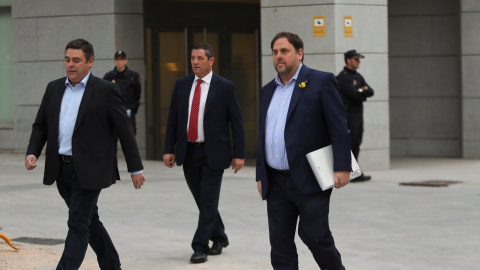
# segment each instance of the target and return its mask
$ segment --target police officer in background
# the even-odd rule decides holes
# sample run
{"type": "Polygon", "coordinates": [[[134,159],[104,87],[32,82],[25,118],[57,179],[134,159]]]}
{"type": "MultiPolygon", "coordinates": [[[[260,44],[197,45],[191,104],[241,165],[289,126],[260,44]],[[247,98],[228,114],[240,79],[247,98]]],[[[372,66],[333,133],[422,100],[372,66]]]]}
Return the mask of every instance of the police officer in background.
{"type": "MultiPolygon", "coordinates": [[[[344,53],[345,66],[343,70],[336,76],[347,115],[347,121],[349,132],[352,152],[358,162],[359,152],[363,134],[363,103],[370,97],[374,95],[374,91],[366,82],[362,75],[356,71],[359,67],[360,63],[360,59],[365,57],[355,50],[351,50],[344,53]]],[[[363,174],[349,182],[362,181],[367,181],[371,179],[371,176],[367,176],[363,174]]]]}
{"type": "Polygon", "coordinates": [[[129,69],[126,65],[128,61],[125,52],[120,50],[115,53],[114,58],[115,68],[111,71],[105,74],[104,79],[118,84],[120,88],[121,95],[126,106],[127,111],[127,115],[130,117],[135,135],[136,135],[136,121],[135,116],[137,112],[140,105],[141,87],[140,78],[138,73],[129,69]]]}

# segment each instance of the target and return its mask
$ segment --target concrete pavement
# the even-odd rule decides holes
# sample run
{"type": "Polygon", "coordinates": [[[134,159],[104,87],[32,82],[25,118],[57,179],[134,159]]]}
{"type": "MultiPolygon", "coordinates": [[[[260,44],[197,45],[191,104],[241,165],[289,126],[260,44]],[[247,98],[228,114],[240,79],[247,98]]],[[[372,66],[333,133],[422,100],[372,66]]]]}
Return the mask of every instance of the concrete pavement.
{"type": "MultiPolygon", "coordinates": [[[[434,269],[438,270],[469,269],[480,269],[480,260],[478,253],[480,246],[480,195],[480,160],[409,158],[391,160],[391,170],[366,172],[374,177],[372,181],[361,183],[353,183],[333,193],[330,214],[331,229],[347,270],[381,270],[434,269]],[[457,180],[463,182],[445,187],[423,187],[399,186],[399,182],[414,181],[418,180],[457,180]]],[[[141,190],[133,189],[124,161],[120,161],[122,181],[103,191],[100,196],[99,213],[120,254],[123,269],[154,269],[183,270],[193,269],[256,270],[271,269],[269,258],[268,225],[266,215],[266,203],[261,200],[256,189],[254,167],[246,167],[235,175],[229,170],[225,171],[219,208],[231,243],[220,256],[209,256],[206,264],[193,265],[188,262],[192,252],[190,244],[196,226],[198,211],[184,179],[181,167],[169,169],[157,161],[144,161],[147,182],[141,190]]],[[[67,209],[54,186],[45,186],[41,184],[44,169],[42,156],[35,171],[25,171],[22,155],[2,153],[0,157],[0,230],[12,238],[29,237],[64,239],[67,231],[67,209]]],[[[296,237],[301,269],[318,269],[307,247],[296,237]]],[[[62,250],[64,245],[48,246],[36,245],[44,249],[62,250]]],[[[93,252],[89,249],[87,258],[95,259],[93,252]]],[[[40,269],[54,269],[54,265],[40,269]]],[[[29,245],[15,242],[19,245],[29,245]]]]}

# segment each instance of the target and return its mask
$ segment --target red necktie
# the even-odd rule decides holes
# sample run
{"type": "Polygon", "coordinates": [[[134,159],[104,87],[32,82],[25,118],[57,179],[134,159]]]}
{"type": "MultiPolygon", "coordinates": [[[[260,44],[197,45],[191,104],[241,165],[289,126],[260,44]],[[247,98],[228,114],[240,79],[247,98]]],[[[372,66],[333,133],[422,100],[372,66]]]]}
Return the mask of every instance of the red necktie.
{"type": "Polygon", "coordinates": [[[188,140],[191,142],[195,142],[195,141],[198,137],[198,119],[200,102],[201,90],[201,86],[202,80],[198,78],[192,102],[188,132],[188,140]]]}

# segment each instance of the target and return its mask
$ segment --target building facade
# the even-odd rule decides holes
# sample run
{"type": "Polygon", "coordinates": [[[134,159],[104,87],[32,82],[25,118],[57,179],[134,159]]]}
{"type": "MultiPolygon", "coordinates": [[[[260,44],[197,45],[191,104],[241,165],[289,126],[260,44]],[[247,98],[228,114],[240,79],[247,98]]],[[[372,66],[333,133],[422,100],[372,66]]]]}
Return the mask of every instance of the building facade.
{"type": "Polygon", "coordinates": [[[137,139],[143,156],[150,159],[161,159],[166,122],[171,93],[176,78],[190,73],[189,52],[193,43],[204,42],[212,44],[215,52],[214,72],[234,81],[244,115],[247,134],[247,153],[249,157],[255,157],[259,92],[262,86],[275,77],[269,41],[280,31],[296,32],[305,43],[305,64],[309,67],[338,74],[344,65],[343,53],[353,48],[365,55],[359,70],[375,91],[375,95],[365,103],[365,130],[360,162],[363,169],[389,169],[390,156],[410,156],[480,158],[480,91],[477,86],[480,80],[476,72],[480,70],[480,39],[475,35],[480,28],[480,2],[473,0],[269,0],[206,0],[202,1],[120,0],[93,0],[75,1],[49,0],[0,0],[0,29],[3,35],[12,38],[0,41],[0,56],[5,64],[0,70],[0,151],[25,152],[33,122],[47,84],[51,80],[65,76],[62,55],[67,42],[76,38],[88,39],[94,46],[96,58],[91,73],[100,77],[113,68],[113,55],[116,50],[126,50],[129,59],[128,67],[139,72],[142,79],[142,103],[137,118],[137,139]]]}

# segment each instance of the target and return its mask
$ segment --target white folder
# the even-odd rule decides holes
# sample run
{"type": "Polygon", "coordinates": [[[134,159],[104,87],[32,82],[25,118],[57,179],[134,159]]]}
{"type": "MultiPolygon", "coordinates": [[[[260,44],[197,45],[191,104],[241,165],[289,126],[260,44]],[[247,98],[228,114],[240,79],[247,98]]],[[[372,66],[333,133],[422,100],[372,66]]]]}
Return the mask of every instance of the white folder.
{"type": "MultiPolygon", "coordinates": [[[[322,190],[326,190],[332,188],[334,185],[333,154],[332,149],[332,145],[330,145],[312,152],[311,152],[306,155],[307,159],[318,182],[322,190]]],[[[350,180],[359,176],[363,173],[362,172],[357,162],[352,153],[351,154],[351,163],[352,171],[350,174],[350,180]]]]}

